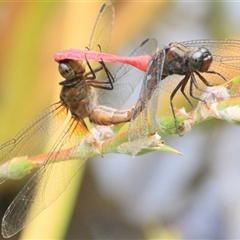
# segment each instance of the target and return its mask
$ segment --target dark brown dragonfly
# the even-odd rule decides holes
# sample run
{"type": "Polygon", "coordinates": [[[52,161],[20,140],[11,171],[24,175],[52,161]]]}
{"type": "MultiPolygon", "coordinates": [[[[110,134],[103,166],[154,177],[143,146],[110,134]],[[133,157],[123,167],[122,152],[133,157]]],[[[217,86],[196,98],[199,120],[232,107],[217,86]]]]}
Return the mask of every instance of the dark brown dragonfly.
{"type": "Polygon", "coordinates": [[[181,135],[176,118],[173,101],[176,94],[181,93],[193,108],[191,98],[201,100],[200,96],[206,89],[206,87],[218,85],[230,80],[234,77],[240,75],[240,40],[196,40],[177,43],[172,43],[155,54],[149,62],[143,82],[139,98],[136,104],[132,119],[129,128],[129,141],[131,142],[137,139],[144,139],[151,133],[156,132],[159,128],[156,118],[157,117],[160,89],[166,90],[170,92],[170,105],[175,122],[176,132],[181,135]]]}
{"type": "MultiPolygon", "coordinates": [[[[87,59],[79,61],[74,61],[65,59],[59,63],[59,68],[60,74],[66,79],[59,84],[63,87],[60,94],[60,102],[54,104],[49,107],[40,113],[19,132],[14,138],[0,146],[0,169],[5,167],[8,162],[13,159],[22,158],[35,159],[39,156],[45,159],[36,173],[35,173],[9,206],[2,220],[2,235],[7,238],[13,236],[23,228],[40,213],[59,197],[66,188],[72,178],[88,158],[87,151],[102,151],[98,147],[97,141],[93,135],[89,130],[83,118],[89,118],[92,123],[102,125],[110,125],[128,121],[132,117],[127,115],[134,110],[119,110],[130,96],[145,73],[127,65],[121,66],[114,76],[110,74],[103,61],[90,64],[87,59]],[[47,153],[44,153],[45,146],[52,140],[52,136],[55,136],[52,147],[47,153]],[[84,153],[80,151],[84,148],[84,153]],[[85,70],[89,67],[89,71],[85,70]]],[[[107,2],[102,5],[94,27],[92,35],[90,40],[89,49],[107,51],[108,44],[110,39],[114,16],[114,9],[111,3],[107,2]]],[[[146,39],[131,55],[152,54],[156,51],[157,43],[155,39],[146,39]]],[[[2,181],[6,180],[2,176],[2,181]]]]}

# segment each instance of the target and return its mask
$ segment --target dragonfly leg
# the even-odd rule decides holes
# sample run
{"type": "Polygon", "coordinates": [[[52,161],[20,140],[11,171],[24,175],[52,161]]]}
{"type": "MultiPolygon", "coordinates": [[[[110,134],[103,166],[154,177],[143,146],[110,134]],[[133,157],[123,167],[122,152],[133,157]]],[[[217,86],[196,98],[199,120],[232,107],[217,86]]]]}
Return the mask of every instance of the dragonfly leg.
{"type": "Polygon", "coordinates": [[[194,84],[195,88],[202,92],[206,92],[206,91],[200,88],[198,84],[194,75],[192,73],[191,75],[191,79],[190,90],[189,92],[191,97],[199,101],[204,101],[193,94],[193,86],[194,84]]]}
{"type": "MultiPolygon", "coordinates": [[[[196,73],[199,78],[206,86],[211,87],[216,85],[214,84],[210,84],[200,73],[196,71],[195,73],[196,73]]],[[[192,74],[191,73],[191,78],[193,83],[196,88],[197,89],[202,92],[205,93],[203,92],[207,92],[209,91],[200,88],[198,84],[194,75],[192,74]]],[[[219,75],[224,81],[227,81],[227,79],[222,75],[221,74],[214,71],[207,71],[208,73],[215,74],[219,75]]],[[[200,98],[199,98],[195,96],[190,92],[191,97],[195,98],[195,99],[206,103],[205,101],[200,98]]]]}
{"type": "Polygon", "coordinates": [[[94,74],[100,71],[103,70],[103,67],[101,63],[100,66],[94,69],[92,68],[88,60],[87,59],[86,57],[85,59],[87,64],[90,71],[85,74],[85,78],[86,76],[88,79],[92,79],[92,80],[96,79],[96,74],[94,74]],[[92,74],[91,75],[91,76],[88,75],[92,74]]]}
{"type": "Polygon", "coordinates": [[[217,72],[213,71],[209,71],[211,70],[205,72],[207,72],[207,73],[219,75],[223,80],[227,82],[229,80],[227,79],[221,74],[217,72]]]}
{"type": "MultiPolygon", "coordinates": [[[[181,82],[182,82],[181,87],[180,89],[183,95],[192,108],[194,108],[193,104],[192,103],[186,94],[185,91],[186,84],[187,84],[189,79],[189,75],[186,75],[181,82]]],[[[191,92],[192,85],[192,81],[190,81],[190,90],[191,92]]],[[[191,94],[190,95],[191,97],[191,94]]]]}
{"type": "Polygon", "coordinates": [[[170,97],[170,103],[171,109],[174,119],[176,130],[179,136],[184,136],[179,132],[178,125],[175,112],[173,104],[173,98],[174,98],[176,94],[179,90],[181,87],[181,90],[184,96],[186,96],[185,92],[184,94],[184,89],[186,85],[189,78],[189,77],[187,74],[178,84],[174,89],[171,94],[170,97]],[[183,85],[185,86],[182,86],[183,85]]]}
{"type": "Polygon", "coordinates": [[[128,122],[131,120],[134,110],[134,108],[126,110],[119,110],[112,108],[104,106],[97,106],[97,107],[93,109],[89,117],[90,121],[96,124],[101,125],[106,125],[106,126],[119,124],[121,123],[128,122]]]}
{"type": "MultiPolygon", "coordinates": [[[[200,79],[206,86],[210,87],[214,86],[214,84],[210,84],[200,73],[196,71],[195,73],[197,74],[200,79]]],[[[205,90],[199,88],[198,84],[196,82],[196,85],[195,85],[197,89],[203,92],[205,92],[205,90]]]]}
{"type": "Polygon", "coordinates": [[[100,88],[108,90],[112,90],[113,88],[114,77],[112,75],[106,66],[103,60],[99,61],[100,66],[98,68],[94,69],[93,70],[88,60],[86,59],[87,64],[90,70],[90,72],[86,73],[85,76],[87,78],[86,83],[88,85],[96,88],[100,88]],[[95,73],[102,70],[104,70],[107,76],[107,80],[106,81],[96,80],[95,81],[96,77],[95,73]],[[104,84],[107,84],[111,86],[107,86],[104,84]],[[88,76],[91,74],[92,74],[92,76],[88,76]]]}

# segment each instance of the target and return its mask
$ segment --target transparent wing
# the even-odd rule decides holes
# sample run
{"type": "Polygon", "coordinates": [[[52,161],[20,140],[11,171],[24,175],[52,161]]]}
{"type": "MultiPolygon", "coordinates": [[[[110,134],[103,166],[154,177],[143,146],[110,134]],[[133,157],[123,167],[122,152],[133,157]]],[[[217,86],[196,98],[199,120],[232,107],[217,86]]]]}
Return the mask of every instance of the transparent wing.
{"type": "MultiPolygon", "coordinates": [[[[0,165],[1,165],[12,159],[16,157],[21,157],[26,156],[30,157],[41,153],[46,145],[46,142],[49,140],[64,121],[67,115],[67,110],[61,103],[57,103],[52,105],[40,113],[21,130],[17,135],[7,142],[0,146],[0,165]]],[[[0,181],[4,181],[3,177],[0,181]]]]}
{"type": "MultiPolygon", "coordinates": [[[[131,95],[136,87],[143,78],[145,73],[142,71],[132,66],[125,64],[123,64],[117,71],[113,76],[115,81],[113,85],[114,86],[113,90],[96,89],[98,94],[98,98],[99,104],[104,105],[118,109],[121,108],[131,95]]],[[[130,56],[152,55],[156,52],[157,48],[157,40],[153,38],[149,38],[143,42],[132,52],[130,56]]]]}
{"type": "MultiPolygon", "coordinates": [[[[58,62],[59,62],[66,59],[79,60],[84,61],[89,50],[97,52],[97,53],[102,52],[106,53],[108,50],[109,45],[114,21],[115,14],[113,5],[109,2],[104,2],[106,3],[103,3],[100,9],[96,20],[93,28],[89,43],[87,49],[83,50],[77,49],[69,49],[62,51],[59,52],[54,55],[54,60],[58,62]]],[[[94,60],[91,64],[92,69],[94,69],[100,66],[98,62],[98,61],[100,61],[99,57],[91,58],[94,54],[90,53],[89,61],[90,60],[94,60]]],[[[101,73],[97,73],[97,76],[101,73]]],[[[97,79],[101,78],[97,77],[97,79]]],[[[103,72],[105,71],[100,71],[103,72]]]]}
{"type": "Polygon", "coordinates": [[[102,52],[107,52],[110,42],[111,37],[112,29],[114,22],[115,13],[114,8],[110,2],[105,2],[101,7],[97,18],[90,39],[89,44],[89,48],[94,51],[99,51],[99,45],[100,45],[102,52]]]}
{"type": "MultiPolygon", "coordinates": [[[[163,67],[165,56],[165,51],[160,51],[155,54],[149,64],[148,69],[144,77],[140,94],[139,98],[135,107],[133,116],[129,126],[128,137],[129,141],[132,142],[139,139],[142,140],[146,138],[150,134],[155,132],[157,128],[156,120],[156,116],[158,109],[158,104],[160,89],[160,81],[162,74],[163,67]]],[[[141,142],[140,140],[140,145],[134,147],[139,147],[139,151],[141,148],[141,142]]]]}
{"type": "MultiPolygon", "coordinates": [[[[231,80],[232,78],[240,75],[240,40],[196,40],[183,42],[180,43],[193,50],[200,47],[205,47],[212,53],[213,61],[209,69],[210,71],[214,71],[221,74],[223,76],[228,80],[231,80]]],[[[163,80],[161,86],[163,89],[171,92],[176,86],[177,84],[184,76],[178,75],[171,75],[163,80]]],[[[221,84],[225,82],[222,77],[216,74],[204,73],[200,73],[210,84],[215,85],[221,84]]],[[[196,74],[194,74],[199,86],[204,90],[206,87],[199,78],[196,74]]],[[[195,95],[197,96],[202,94],[202,92],[195,90],[195,95]]],[[[189,87],[189,83],[186,88],[187,90],[189,87]]]]}
{"type": "Polygon", "coordinates": [[[94,146],[90,132],[85,127],[85,122],[77,121],[72,118],[67,123],[57,141],[48,155],[46,160],[39,170],[31,178],[25,186],[20,192],[8,208],[3,218],[2,225],[2,233],[4,237],[9,237],[16,234],[19,231],[32,220],[43,210],[48,207],[51,203],[57,199],[66,188],[72,178],[87,159],[88,153],[86,149],[89,146],[94,146]]]}
{"type": "MultiPolygon", "coordinates": [[[[114,22],[115,14],[114,8],[111,2],[105,2],[101,7],[97,18],[90,39],[88,47],[90,50],[100,52],[98,51],[104,52],[108,52],[108,50],[111,38],[112,30],[114,22]]],[[[99,71],[101,72],[96,73],[96,79],[100,80],[103,79],[105,80],[107,77],[104,71],[99,71]]],[[[94,69],[100,66],[98,62],[91,62],[90,64],[92,68],[93,69],[94,69]]]]}

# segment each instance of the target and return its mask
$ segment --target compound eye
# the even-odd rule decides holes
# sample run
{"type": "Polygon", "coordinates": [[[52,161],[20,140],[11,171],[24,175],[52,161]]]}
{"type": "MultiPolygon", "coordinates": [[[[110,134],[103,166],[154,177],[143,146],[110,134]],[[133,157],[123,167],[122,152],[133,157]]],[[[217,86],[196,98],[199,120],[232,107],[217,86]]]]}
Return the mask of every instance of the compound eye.
{"type": "Polygon", "coordinates": [[[193,71],[197,71],[204,72],[208,70],[212,62],[213,61],[212,56],[210,52],[207,48],[202,47],[197,50],[193,52],[189,60],[190,66],[191,67],[193,71]]]}
{"type": "Polygon", "coordinates": [[[201,67],[203,63],[203,54],[202,52],[198,50],[198,51],[193,52],[193,53],[190,58],[189,61],[191,67],[195,72],[195,70],[199,70],[201,67]]]}
{"type": "Polygon", "coordinates": [[[72,79],[75,75],[74,71],[73,70],[68,64],[64,63],[59,63],[58,69],[62,77],[66,79],[72,79]]]}

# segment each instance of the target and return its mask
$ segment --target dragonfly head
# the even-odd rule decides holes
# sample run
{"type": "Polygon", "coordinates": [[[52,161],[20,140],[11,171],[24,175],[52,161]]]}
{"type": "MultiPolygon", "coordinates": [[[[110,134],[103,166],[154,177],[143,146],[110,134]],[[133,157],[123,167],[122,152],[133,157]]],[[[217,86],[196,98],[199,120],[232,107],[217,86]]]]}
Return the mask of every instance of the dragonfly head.
{"type": "Polygon", "coordinates": [[[206,72],[209,68],[213,60],[212,56],[210,52],[207,48],[203,47],[200,48],[194,51],[191,55],[189,59],[189,63],[192,70],[195,71],[206,72]]]}
{"type": "Polygon", "coordinates": [[[59,62],[59,64],[58,68],[61,75],[65,80],[60,82],[59,84],[62,85],[68,86],[72,86],[80,82],[84,76],[85,69],[81,61],[64,59],[66,60],[64,60],[59,62]]]}
{"type": "Polygon", "coordinates": [[[68,63],[67,61],[63,61],[59,63],[58,69],[62,77],[66,79],[67,80],[69,80],[75,77],[76,73],[75,72],[68,63]]]}

